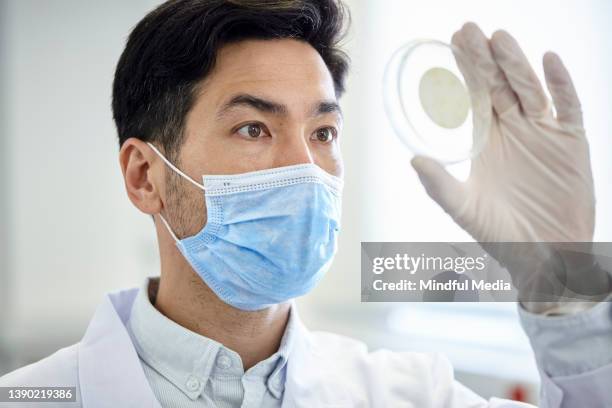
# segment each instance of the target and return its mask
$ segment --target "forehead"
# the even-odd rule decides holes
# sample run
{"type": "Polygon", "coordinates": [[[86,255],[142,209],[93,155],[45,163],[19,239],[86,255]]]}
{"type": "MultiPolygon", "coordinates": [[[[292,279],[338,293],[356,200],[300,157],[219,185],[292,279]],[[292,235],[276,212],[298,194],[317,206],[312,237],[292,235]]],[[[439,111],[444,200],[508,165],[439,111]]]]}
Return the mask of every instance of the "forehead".
{"type": "Polygon", "coordinates": [[[335,100],[335,94],[332,76],[319,53],[308,43],[290,39],[280,39],[278,40],[247,40],[225,45],[218,51],[215,66],[204,83],[204,93],[209,101],[220,104],[233,94],[241,92],[252,93],[278,100],[290,104],[300,102],[304,104],[320,99],[335,100]]]}

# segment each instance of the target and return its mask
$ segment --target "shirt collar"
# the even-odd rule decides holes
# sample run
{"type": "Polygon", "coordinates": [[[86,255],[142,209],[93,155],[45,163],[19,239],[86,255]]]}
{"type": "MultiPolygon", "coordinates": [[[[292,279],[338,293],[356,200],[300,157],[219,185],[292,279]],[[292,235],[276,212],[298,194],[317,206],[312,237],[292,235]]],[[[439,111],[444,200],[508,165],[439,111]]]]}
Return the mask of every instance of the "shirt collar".
{"type": "MultiPolygon", "coordinates": [[[[179,325],[162,314],[151,303],[149,294],[156,291],[158,278],[148,278],[140,289],[132,307],[130,319],[127,325],[135,347],[141,359],[153,368],[193,400],[197,399],[203,391],[209,379],[218,376],[232,376],[241,377],[244,373],[240,357],[236,352],[211,339],[193,332],[179,325]]],[[[297,317],[293,311],[296,305],[292,304],[287,325],[277,352],[249,369],[246,374],[262,377],[272,395],[278,399],[283,395],[286,377],[286,366],[295,338],[295,327],[297,317]]]]}

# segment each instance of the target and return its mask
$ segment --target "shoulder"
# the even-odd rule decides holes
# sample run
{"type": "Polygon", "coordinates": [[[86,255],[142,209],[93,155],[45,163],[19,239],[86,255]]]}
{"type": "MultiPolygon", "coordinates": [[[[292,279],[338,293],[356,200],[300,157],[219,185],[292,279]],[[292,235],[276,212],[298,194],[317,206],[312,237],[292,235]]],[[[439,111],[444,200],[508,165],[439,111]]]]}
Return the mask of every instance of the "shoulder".
{"type": "Polygon", "coordinates": [[[348,337],[326,332],[311,332],[312,345],[318,364],[325,366],[323,371],[336,374],[343,379],[350,395],[375,405],[372,401],[376,401],[383,406],[397,406],[410,401],[416,406],[430,407],[435,406],[483,406],[483,399],[455,380],[452,366],[447,357],[440,353],[426,352],[393,351],[387,349],[369,350],[364,342],[348,337]],[[365,396],[363,390],[369,390],[365,396]]]}
{"type": "MultiPolygon", "coordinates": [[[[0,387],[76,387],[76,401],[68,403],[52,402],[31,403],[27,406],[33,407],[50,408],[57,408],[80,407],[80,393],[78,381],[78,343],[71,346],[61,349],[55,353],[39,361],[16,370],[0,377],[0,387]]],[[[0,404],[0,407],[11,407],[20,408],[24,404],[16,402],[14,403],[0,404]]]]}
{"type": "Polygon", "coordinates": [[[0,377],[0,386],[6,387],[15,386],[77,386],[78,380],[78,343],[71,346],[61,349],[53,354],[39,361],[23,367],[0,377]]]}
{"type": "Polygon", "coordinates": [[[382,349],[371,351],[364,342],[342,335],[326,332],[318,332],[316,331],[311,333],[312,344],[317,353],[333,357],[333,361],[343,360],[372,367],[383,366],[387,369],[394,368],[402,371],[411,370],[417,370],[421,372],[433,371],[438,375],[443,372],[452,373],[452,367],[449,361],[443,354],[400,351],[393,351],[386,349],[382,349]]]}

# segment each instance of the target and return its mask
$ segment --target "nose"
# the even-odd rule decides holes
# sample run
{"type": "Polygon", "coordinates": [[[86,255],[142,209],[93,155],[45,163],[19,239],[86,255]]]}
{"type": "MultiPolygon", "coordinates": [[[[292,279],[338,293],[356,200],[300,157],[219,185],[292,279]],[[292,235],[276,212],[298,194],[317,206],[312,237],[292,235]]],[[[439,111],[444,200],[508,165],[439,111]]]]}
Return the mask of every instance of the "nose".
{"type": "Polygon", "coordinates": [[[274,167],[280,167],[301,164],[315,163],[307,141],[302,135],[297,133],[294,135],[289,135],[281,140],[278,141],[276,148],[274,162],[274,167]]]}

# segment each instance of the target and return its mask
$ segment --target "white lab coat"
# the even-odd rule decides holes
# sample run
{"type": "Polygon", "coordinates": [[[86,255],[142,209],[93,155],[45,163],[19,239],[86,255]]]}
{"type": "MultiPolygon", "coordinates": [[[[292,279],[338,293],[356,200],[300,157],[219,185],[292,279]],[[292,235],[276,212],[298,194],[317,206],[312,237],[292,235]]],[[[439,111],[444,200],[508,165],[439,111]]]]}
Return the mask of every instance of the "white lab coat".
{"type": "MultiPolygon", "coordinates": [[[[294,407],[337,407],[408,407],[517,408],[531,405],[499,399],[484,400],[454,380],[452,368],[447,360],[438,354],[380,351],[369,353],[363,343],[349,338],[329,333],[309,332],[297,318],[295,344],[288,362],[283,408],[294,407]]],[[[151,407],[160,408],[143,372],[138,356],[125,327],[138,289],[131,289],[107,295],[98,308],[81,342],[63,349],[44,359],[0,378],[0,386],[77,386],[77,403],[40,403],[41,408],[82,406],[88,408],[151,407]]],[[[543,384],[550,391],[545,407],[560,408],[561,393],[550,380],[543,379],[543,384]]],[[[0,407],[24,407],[24,403],[0,403],[0,407]]]]}

